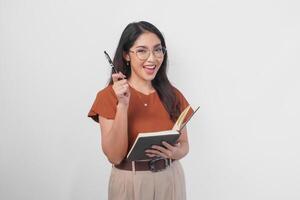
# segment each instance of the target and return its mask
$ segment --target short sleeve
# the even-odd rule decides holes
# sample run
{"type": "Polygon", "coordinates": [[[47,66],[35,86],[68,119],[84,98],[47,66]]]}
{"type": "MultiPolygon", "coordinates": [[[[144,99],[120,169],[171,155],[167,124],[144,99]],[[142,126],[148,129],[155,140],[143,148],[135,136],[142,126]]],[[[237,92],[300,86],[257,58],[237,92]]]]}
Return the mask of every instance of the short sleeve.
{"type": "Polygon", "coordinates": [[[105,118],[109,119],[113,119],[115,118],[117,103],[118,103],[117,98],[113,90],[111,85],[110,85],[98,92],[90,110],[88,114],[88,117],[91,117],[95,122],[99,122],[98,117],[99,115],[105,118]]]}
{"type": "MultiPolygon", "coordinates": [[[[178,100],[180,104],[180,112],[182,112],[186,107],[190,105],[186,98],[184,96],[178,89],[174,87],[175,92],[178,100]]],[[[184,122],[189,119],[192,114],[195,111],[192,109],[190,109],[184,121],[184,122]]]]}

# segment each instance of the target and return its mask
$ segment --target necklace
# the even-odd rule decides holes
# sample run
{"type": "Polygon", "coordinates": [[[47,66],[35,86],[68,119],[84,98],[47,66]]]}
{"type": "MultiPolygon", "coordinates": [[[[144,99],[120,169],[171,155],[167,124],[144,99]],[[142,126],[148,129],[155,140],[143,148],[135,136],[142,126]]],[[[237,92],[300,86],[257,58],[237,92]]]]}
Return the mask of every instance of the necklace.
{"type": "Polygon", "coordinates": [[[144,107],[148,107],[150,99],[149,101],[149,98],[152,93],[155,93],[153,92],[148,95],[144,95],[148,97],[148,102],[144,100],[143,99],[141,96],[141,94],[139,93],[142,93],[133,87],[131,86],[133,85],[129,84],[131,88],[135,90],[135,92],[137,95],[140,101],[144,106],[144,107]]]}
{"type": "MultiPolygon", "coordinates": [[[[136,93],[139,99],[144,106],[144,107],[148,107],[149,103],[150,102],[147,102],[144,100],[143,99],[141,96],[140,92],[135,89],[136,91],[136,93]]],[[[150,95],[150,94],[149,93],[149,95],[150,95]]],[[[148,97],[148,96],[147,95],[147,97],[148,97]]],[[[149,100],[149,99],[148,98],[148,100],[149,100]]]]}
{"type": "Polygon", "coordinates": [[[148,105],[148,103],[143,102],[139,94],[138,95],[139,97],[145,107],[149,106],[148,105]]]}

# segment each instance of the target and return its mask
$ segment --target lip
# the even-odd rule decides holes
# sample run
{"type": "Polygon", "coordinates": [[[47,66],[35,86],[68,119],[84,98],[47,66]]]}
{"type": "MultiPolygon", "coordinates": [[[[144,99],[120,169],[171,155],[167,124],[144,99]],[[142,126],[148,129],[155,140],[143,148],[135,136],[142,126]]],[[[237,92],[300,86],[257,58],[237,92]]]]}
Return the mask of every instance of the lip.
{"type": "Polygon", "coordinates": [[[153,69],[156,68],[156,65],[144,65],[143,68],[153,69]]]}
{"type": "Polygon", "coordinates": [[[152,75],[154,72],[157,66],[155,65],[144,65],[143,68],[147,74],[152,75]]]}

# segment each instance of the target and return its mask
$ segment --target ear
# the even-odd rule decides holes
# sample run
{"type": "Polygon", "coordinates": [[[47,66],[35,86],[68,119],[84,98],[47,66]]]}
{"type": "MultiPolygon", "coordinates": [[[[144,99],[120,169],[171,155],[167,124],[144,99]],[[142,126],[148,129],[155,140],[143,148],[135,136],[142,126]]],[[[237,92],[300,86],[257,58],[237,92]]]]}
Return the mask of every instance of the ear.
{"type": "Polygon", "coordinates": [[[126,61],[130,61],[130,58],[128,53],[124,52],[123,53],[123,57],[126,61]]]}

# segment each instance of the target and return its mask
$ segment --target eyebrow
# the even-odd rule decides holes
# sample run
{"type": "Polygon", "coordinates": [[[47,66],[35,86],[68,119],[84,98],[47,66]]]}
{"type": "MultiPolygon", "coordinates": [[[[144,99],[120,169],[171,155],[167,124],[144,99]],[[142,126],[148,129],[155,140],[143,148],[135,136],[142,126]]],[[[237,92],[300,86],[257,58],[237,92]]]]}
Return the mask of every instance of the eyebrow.
{"type": "MultiPolygon", "coordinates": [[[[146,46],[141,45],[141,46],[134,47],[137,48],[149,48],[146,46]]],[[[160,42],[159,44],[157,44],[153,46],[154,48],[160,46],[162,46],[160,42]]]]}

